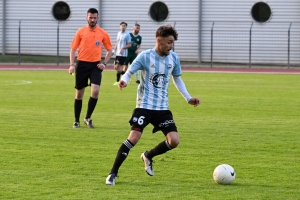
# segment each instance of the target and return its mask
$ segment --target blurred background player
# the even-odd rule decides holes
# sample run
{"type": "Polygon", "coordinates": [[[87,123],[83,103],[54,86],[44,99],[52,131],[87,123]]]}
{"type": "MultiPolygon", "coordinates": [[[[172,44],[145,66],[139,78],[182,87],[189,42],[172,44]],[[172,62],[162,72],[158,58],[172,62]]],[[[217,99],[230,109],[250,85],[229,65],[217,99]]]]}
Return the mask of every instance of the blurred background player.
{"type": "Polygon", "coordinates": [[[78,29],[72,41],[70,48],[70,62],[69,73],[72,74],[75,72],[75,66],[74,62],[77,49],[81,49],[78,53],[76,70],[75,79],[75,85],[76,91],[74,105],[74,109],[75,121],[72,128],[80,128],[80,122],[79,120],[81,112],[82,106],[82,101],[86,87],[90,85],[91,87],[91,92],[86,115],[84,122],[89,128],[94,128],[92,121],[91,116],[95,108],[97,103],[100,90],[101,79],[102,77],[102,72],[111,57],[112,53],[112,46],[110,37],[108,33],[97,25],[99,18],[97,9],[91,7],[87,12],[86,18],[88,25],[78,29]],[[107,50],[104,62],[100,63],[102,52],[102,45],[107,50]],[[90,83],[87,81],[90,80],[90,83]]]}
{"type": "MultiPolygon", "coordinates": [[[[127,72],[125,71],[127,70],[129,63],[130,65],[137,56],[139,54],[142,40],[142,38],[139,34],[140,29],[140,25],[136,23],[133,28],[133,30],[131,34],[130,32],[131,40],[131,46],[128,50],[128,55],[124,65],[123,71],[127,72]]],[[[139,75],[140,71],[139,71],[135,73],[136,79],[136,83],[140,84],[139,75]]]]}
{"type": "Polygon", "coordinates": [[[114,68],[117,72],[116,77],[116,82],[112,85],[118,85],[121,75],[125,73],[125,71],[123,71],[122,67],[125,63],[126,59],[128,55],[128,48],[132,47],[131,46],[131,39],[130,35],[128,31],[126,31],[127,25],[127,23],[125,22],[121,22],[120,25],[120,30],[117,35],[117,38],[115,48],[115,52],[116,56],[114,64],[114,68]]]}

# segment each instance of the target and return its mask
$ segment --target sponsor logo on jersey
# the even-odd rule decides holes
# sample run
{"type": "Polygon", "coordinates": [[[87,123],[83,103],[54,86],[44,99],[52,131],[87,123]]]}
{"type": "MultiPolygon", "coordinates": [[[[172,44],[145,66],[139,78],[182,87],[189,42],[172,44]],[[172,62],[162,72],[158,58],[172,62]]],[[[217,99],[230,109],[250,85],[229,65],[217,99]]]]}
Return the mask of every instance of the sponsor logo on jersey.
{"type": "Polygon", "coordinates": [[[167,82],[166,77],[165,79],[166,75],[164,74],[155,74],[151,77],[151,81],[154,87],[158,88],[162,88],[167,82]]]}
{"type": "Polygon", "coordinates": [[[136,117],[134,117],[133,120],[133,122],[137,122],[138,118],[136,117]]]}
{"type": "Polygon", "coordinates": [[[167,120],[164,122],[159,124],[158,126],[161,127],[167,127],[171,124],[174,124],[174,120],[167,120]]]}

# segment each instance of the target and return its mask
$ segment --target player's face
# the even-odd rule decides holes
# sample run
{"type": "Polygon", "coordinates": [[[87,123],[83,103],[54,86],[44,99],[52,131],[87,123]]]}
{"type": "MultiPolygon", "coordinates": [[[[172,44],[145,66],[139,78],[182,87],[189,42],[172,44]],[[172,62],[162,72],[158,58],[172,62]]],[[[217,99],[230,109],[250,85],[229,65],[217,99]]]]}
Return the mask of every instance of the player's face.
{"type": "Polygon", "coordinates": [[[138,34],[140,30],[140,26],[134,26],[134,29],[133,30],[135,35],[137,35],[138,34]]]}
{"type": "Polygon", "coordinates": [[[86,18],[88,22],[88,24],[90,28],[94,28],[96,26],[98,19],[98,14],[97,13],[91,14],[93,13],[88,13],[87,17],[86,18]]]}
{"type": "Polygon", "coordinates": [[[174,38],[173,36],[170,36],[166,37],[158,37],[157,40],[157,50],[159,55],[164,56],[169,55],[170,52],[173,48],[174,42],[174,38]]]}
{"type": "Polygon", "coordinates": [[[125,24],[121,24],[120,26],[120,30],[123,32],[126,30],[127,26],[125,24]]]}

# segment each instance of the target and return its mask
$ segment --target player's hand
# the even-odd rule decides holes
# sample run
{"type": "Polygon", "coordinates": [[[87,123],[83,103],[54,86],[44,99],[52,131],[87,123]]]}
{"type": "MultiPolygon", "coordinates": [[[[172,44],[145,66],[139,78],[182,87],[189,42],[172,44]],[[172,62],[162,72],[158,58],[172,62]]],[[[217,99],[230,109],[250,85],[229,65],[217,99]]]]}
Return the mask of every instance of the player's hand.
{"type": "Polygon", "coordinates": [[[105,68],[105,65],[103,63],[99,63],[98,65],[97,63],[97,67],[102,70],[106,69],[105,68]]]}
{"type": "Polygon", "coordinates": [[[122,91],[122,88],[124,88],[128,85],[127,84],[125,81],[121,80],[120,82],[119,80],[118,86],[121,91],[122,91]]]}
{"type": "Polygon", "coordinates": [[[72,75],[75,71],[75,66],[73,65],[72,64],[69,68],[69,74],[72,75]]]}
{"type": "Polygon", "coordinates": [[[192,97],[188,103],[192,105],[194,105],[194,107],[198,106],[200,103],[200,99],[196,97],[193,97],[193,99],[192,97]]]}

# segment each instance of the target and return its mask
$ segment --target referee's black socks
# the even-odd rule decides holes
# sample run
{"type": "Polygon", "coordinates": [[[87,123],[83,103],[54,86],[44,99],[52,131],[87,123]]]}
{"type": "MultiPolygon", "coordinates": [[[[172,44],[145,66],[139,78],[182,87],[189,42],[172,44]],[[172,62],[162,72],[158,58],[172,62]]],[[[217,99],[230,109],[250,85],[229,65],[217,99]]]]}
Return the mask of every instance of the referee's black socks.
{"type": "Polygon", "coordinates": [[[75,122],[79,122],[80,115],[82,107],[82,100],[79,100],[75,99],[74,102],[74,108],[75,122]]]}
{"type": "Polygon", "coordinates": [[[86,115],[86,119],[91,118],[91,116],[96,106],[98,99],[96,99],[92,97],[90,97],[88,103],[88,107],[86,115]]]}

